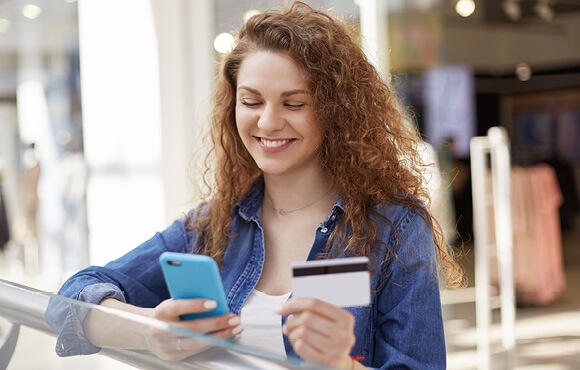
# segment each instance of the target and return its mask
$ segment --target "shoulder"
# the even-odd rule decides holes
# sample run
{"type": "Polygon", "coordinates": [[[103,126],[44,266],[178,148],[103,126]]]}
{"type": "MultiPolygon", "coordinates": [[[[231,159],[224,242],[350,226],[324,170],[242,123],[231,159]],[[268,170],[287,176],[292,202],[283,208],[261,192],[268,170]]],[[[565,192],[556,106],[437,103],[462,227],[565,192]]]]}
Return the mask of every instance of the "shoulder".
{"type": "Polygon", "coordinates": [[[183,251],[191,252],[196,239],[199,233],[198,231],[199,226],[197,222],[201,216],[207,213],[208,204],[205,202],[190,210],[179,218],[175,220],[164,230],[157,234],[166,246],[185,246],[183,251]]]}
{"type": "Polygon", "coordinates": [[[374,207],[374,214],[370,216],[383,232],[404,234],[405,233],[421,231],[428,231],[431,235],[431,230],[428,223],[429,215],[423,202],[413,197],[400,197],[401,202],[380,203],[374,207]]]}
{"type": "Polygon", "coordinates": [[[167,228],[160,233],[164,239],[168,239],[169,240],[177,238],[181,239],[186,235],[186,231],[188,223],[190,218],[191,212],[183,216],[178,219],[174,220],[167,228]]]}
{"type": "Polygon", "coordinates": [[[377,225],[381,251],[385,260],[403,265],[404,270],[409,271],[421,266],[436,266],[436,248],[432,230],[429,221],[429,215],[421,201],[413,198],[408,198],[414,206],[403,204],[381,204],[376,206],[374,218],[377,225]]]}

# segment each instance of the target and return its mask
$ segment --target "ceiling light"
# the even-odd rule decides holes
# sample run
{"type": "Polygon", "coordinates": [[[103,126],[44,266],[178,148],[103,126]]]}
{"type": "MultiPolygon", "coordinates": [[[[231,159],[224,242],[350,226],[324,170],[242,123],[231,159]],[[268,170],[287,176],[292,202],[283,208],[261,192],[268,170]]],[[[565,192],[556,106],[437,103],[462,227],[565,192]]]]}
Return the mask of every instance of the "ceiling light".
{"type": "Polygon", "coordinates": [[[458,0],[456,4],[455,9],[458,14],[463,17],[467,17],[471,16],[474,12],[476,6],[474,0],[458,0]]]}
{"type": "Polygon", "coordinates": [[[226,32],[219,34],[215,39],[213,44],[216,51],[223,54],[229,52],[232,48],[234,41],[234,37],[230,34],[226,32]]]}
{"type": "Polygon", "coordinates": [[[504,0],[502,3],[502,7],[504,12],[509,19],[513,21],[518,21],[521,17],[521,8],[519,2],[519,0],[504,0]]]}
{"type": "Polygon", "coordinates": [[[532,71],[530,65],[527,63],[520,63],[516,65],[515,73],[517,78],[521,81],[526,81],[530,80],[532,75],[532,71]]]}
{"type": "Polygon", "coordinates": [[[549,4],[549,0],[537,0],[539,1],[535,4],[534,9],[536,13],[540,18],[546,22],[549,22],[553,20],[554,16],[554,12],[552,8],[549,4]]]}
{"type": "Polygon", "coordinates": [[[413,8],[419,11],[423,12],[427,12],[433,8],[436,4],[436,0],[415,0],[411,3],[413,4],[413,8]]]}
{"type": "Polygon", "coordinates": [[[10,27],[11,23],[10,20],[4,18],[0,18],[0,33],[4,33],[8,31],[10,27]]]}
{"type": "Polygon", "coordinates": [[[244,23],[247,22],[248,19],[254,15],[259,14],[260,12],[259,10],[255,9],[248,9],[243,15],[243,19],[244,23]]]}
{"type": "Polygon", "coordinates": [[[22,8],[22,12],[23,16],[29,19],[36,19],[41,14],[42,10],[39,6],[32,4],[27,4],[22,8]]]}

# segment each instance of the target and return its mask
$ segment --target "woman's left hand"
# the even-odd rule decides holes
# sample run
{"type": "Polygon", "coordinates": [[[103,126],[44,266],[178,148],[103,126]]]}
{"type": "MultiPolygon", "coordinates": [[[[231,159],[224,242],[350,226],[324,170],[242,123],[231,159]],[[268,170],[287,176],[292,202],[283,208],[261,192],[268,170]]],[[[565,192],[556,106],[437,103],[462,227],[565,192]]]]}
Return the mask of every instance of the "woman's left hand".
{"type": "Polygon", "coordinates": [[[293,298],[279,308],[277,312],[282,315],[289,315],[283,328],[283,333],[287,335],[296,353],[306,360],[336,368],[351,369],[352,365],[352,360],[349,355],[355,343],[354,328],[355,319],[351,313],[341,308],[314,298],[293,298]]]}

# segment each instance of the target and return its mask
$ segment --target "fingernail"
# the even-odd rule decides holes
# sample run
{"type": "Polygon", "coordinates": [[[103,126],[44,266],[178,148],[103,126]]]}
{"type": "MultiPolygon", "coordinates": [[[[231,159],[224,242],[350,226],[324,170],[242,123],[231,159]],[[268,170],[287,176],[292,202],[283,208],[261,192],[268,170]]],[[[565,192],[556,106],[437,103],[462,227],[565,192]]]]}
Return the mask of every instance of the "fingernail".
{"type": "Polygon", "coordinates": [[[217,306],[217,302],[212,300],[208,300],[203,303],[203,307],[209,309],[218,307],[217,306]]]}
{"type": "Polygon", "coordinates": [[[237,316],[236,316],[229,319],[228,324],[230,326],[236,326],[240,324],[241,322],[239,317],[237,316]]]}
{"type": "Polygon", "coordinates": [[[243,327],[240,325],[238,326],[233,329],[232,330],[232,335],[234,335],[234,336],[241,333],[243,331],[243,327]]]}

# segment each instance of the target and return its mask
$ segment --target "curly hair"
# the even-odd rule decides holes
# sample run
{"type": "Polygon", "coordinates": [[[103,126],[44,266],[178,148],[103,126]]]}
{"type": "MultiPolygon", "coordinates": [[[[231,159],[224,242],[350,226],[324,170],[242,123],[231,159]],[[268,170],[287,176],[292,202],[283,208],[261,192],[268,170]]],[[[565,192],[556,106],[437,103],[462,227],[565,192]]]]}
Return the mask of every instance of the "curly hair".
{"type": "MultiPolygon", "coordinates": [[[[375,205],[392,203],[404,205],[416,210],[431,227],[437,248],[439,265],[450,288],[462,284],[462,271],[445,242],[440,226],[418,199],[428,204],[429,196],[422,182],[422,165],[418,151],[419,133],[407,120],[406,112],[393,92],[366,58],[348,24],[343,20],[317,10],[301,2],[295,2],[287,10],[266,12],[250,17],[239,31],[233,50],[224,56],[214,89],[211,123],[212,148],[206,158],[204,181],[208,188],[208,206],[190,221],[192,230],[204,230],[198,238],[197,251],[211,256],[221,264],[226,243],[230,237],[229,230],[233,217],[232,209],[262,173],[246,149],[237,131],[235,117],[237,74],[246,56],[259,51],[273,52],[288,56],[299,65],[306,75],[323,138],[318,154],[324,173],[342,194],[345,213],[327,243],[327,250],[334,242],[346,247],[341,251],[348,255],[373,257],[377,254],[378,226],[371,218],[375,205]]],[[[397,258],[395,246],[387,246],[387,258],[397,258]]]]}

